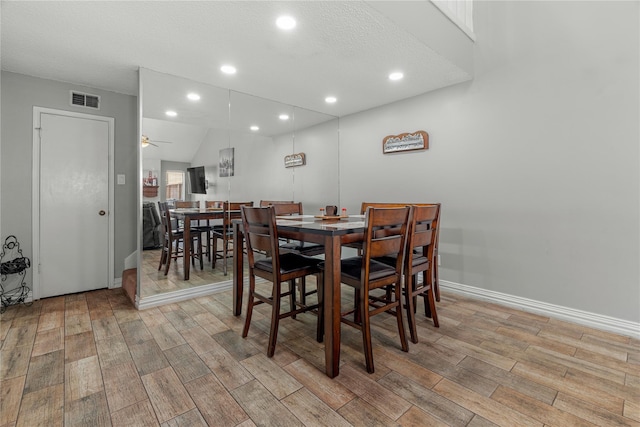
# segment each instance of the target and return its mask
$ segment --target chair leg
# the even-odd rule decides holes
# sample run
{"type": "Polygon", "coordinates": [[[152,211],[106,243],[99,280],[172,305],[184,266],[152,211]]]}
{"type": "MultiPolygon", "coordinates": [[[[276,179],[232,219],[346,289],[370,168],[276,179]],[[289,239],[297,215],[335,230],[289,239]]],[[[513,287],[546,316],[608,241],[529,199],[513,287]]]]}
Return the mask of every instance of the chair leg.
{"type": "Polygon", "coordinates": [[[281,293],[281,283],[273,283],[273,290],[272,294],[273,296],[272,314],[269,338],[267,354],[268,357],[273,357],[275,349],[277,338],[279,323],[280,315],[281,293]]]}
{"type": "Polygon", "coordinates": [[[404,325],[402,313],[402,296],[401,283],[397,283],[395,287],[395,299],[396,307],[395,309],[398,326],[399,335],[400,335],[401,348],[403,352],[408,352],[408,345],[404,325]]]}
{"type": "Polygon", "coordinates": [[[426,294],[423,294],[424,297],[425,311],[427,311],[427,305],[429,308],[429,313],[434,323],[435,328],[439,326],[435,302],[434,282],[435,283],[434,277],[432,274],[425,277],[426,283],[426,294]]]}
{"type": "Polygon", "coordinates": [[[318,313],[317,336],[317,342],[323,342],[324,332],[324,297],[323,280],[324,278],[322,274],[317,274],[317,287],[318,309],[318,313]]]}
{"type": "MultiPolygon", "coordinates": [[[[296,290],[297,290],[296,286],[295,279],[293,279],[289,281],[289,290],[290,294],[289,297],[290,311],[292,311],[296,309],[296,290]]],[[[296,314],[293,314],[291,317],[296,320],[296,314]]]]}
{"type": "Polygon", "coordinates": [[[245,338],[247,337],[251,321],[254,304],[255,298],[254,299],[255,285],[255,278],[252,276],[250,276],[249,283],[249,289],[247,301],[247,311],[246,315],[244,328],[242,333],[242,337],[245,338]]]}
{"type": "Polygon", "coordinates": [[[208,231],[205,233],[206,237],[206,243],[205,248],[206,246],[207,261],[210,262],[211,262],[211,236],[210,231],[208,231]]]}
{"type": "Polygon", "coordinates": [[[374,373],[374,367],[370,327],[369,308],[369,303],[368,294],[366,291],[364,286],[358,290],[358,297],[360,309],[360,316],[362,320],[361,324],[361,328],[365,358],[367,373],[374,373]]]}
{"type": "MultiPolygon", "coordinates": [[[[359,291],[356,289],[354,289],[354,323],[359,324],[363,323],[362,322],[361,309],[361,302],[359,296],[359,291]]],[[[367,298],[368,300],[368,295],[367,298]]]]}
{"type": "Polygon", "coordinates": [[[212,268],[215,269],[215,267],[217,259],[217,245],[218,237],[214,235],[213,237],[213,241],[212,250],[213,251],[212,256],[212,268]]]}
{"type": "Polygon", "coordinates": [[[200,233],[197,238],[198,242],[198,256],[200,265],[200,269],[203,270],[203,253],[202,248],[203,250],[202,241],[202,233],[200,233]]]}
{"type": "Polygon", "coordinates": [[[430,306],[431,317],[433,321],[434,325],[434,327],[439,327],[439,324],[437,315],[435,302],[434,293],[432,289],[428,289],[426,293],[425,295],[424,293],[424,304],[430,306]]]}
{"type": "Polygon", "coordinates": [[[225,236],[223,240],[223,259],[222,257],[223,265],[223,273],[226,277],[227,273],[227,265],[228,247],[228,243],[229,241],[227,236],[227,232],[225,229],[225,236]]]}
{"type": "Polygon", "coordinates": [[[440,296],[439,279],[438,270],[437,259],[436,257],[436,262],[434,263],[433,272],[434,270],[433,290],[435,294],[435,300],[439,303],[441,299],[440,296]]]}
{"type": "Polygon", "coordinates": [[[166,261],[166,251],[165,244],[167,244],[163,241],[162,247],[162,251],[158,268],[158,271],[162,270],[162,268],[164,264],[166,261]]]}
{"type": "Polygon", "coordinates": [[[415,308],[416,298],[413,294],[413,281],[415,278],[415,276],[407,275],[405,278],[405,299],[409,330],[410,334],[410,338],[413,343],[418,343],[418,339],[417,335],[415,319],[415,308]]]}
{"type": "MultiPolygon", "coordinates": [[[[175,242],[169,242],[168,245],[168,250],[166,259],[166,263],[164,273],[165,277],[168,273],[169,269],[173,255],[172,253],[173,251],[173,243],[175,242]]],[[[177,240],[175,243],[178,244],[177,240]]]]}
{"type": "Polygon", "coordinates": [[[306,279],[305,277],[301,277],[300,280],[300,301],[302,305],[306,305],[306,279]]]}

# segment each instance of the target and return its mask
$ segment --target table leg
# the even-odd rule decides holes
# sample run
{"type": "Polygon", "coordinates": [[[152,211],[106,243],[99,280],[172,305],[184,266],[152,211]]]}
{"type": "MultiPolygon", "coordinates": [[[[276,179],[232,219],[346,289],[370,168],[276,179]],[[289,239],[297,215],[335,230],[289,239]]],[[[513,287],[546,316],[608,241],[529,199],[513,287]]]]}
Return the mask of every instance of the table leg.
{"type": "Polygon", "coordinates": [[[326,374],[331,378],[336,377],[339,373],[341,329],[341,304],[340,279],[341,273],[340,268],[341,248],[339,236],[327,236],[325,239],[325,258],[324,281],[324,328],[325,358],[326,374]]]}
{"type": "Polygon", "coordinates": [[[233,311],[234,316],[240,316],[242,309],[243,287],[243,251],[244,243],[243,241],[244,237],[241,231],[239,223],[233,222],[233,236],[234,240],[233,251],[233,311]]]}
{"type": "Polygon", "coordinates": [[[189,280],[190,271],[191,251],[190,226],[191,221],[188,215],[185,215],[184,223],[183,244],[183,260],[184,280],[189,280]]]}

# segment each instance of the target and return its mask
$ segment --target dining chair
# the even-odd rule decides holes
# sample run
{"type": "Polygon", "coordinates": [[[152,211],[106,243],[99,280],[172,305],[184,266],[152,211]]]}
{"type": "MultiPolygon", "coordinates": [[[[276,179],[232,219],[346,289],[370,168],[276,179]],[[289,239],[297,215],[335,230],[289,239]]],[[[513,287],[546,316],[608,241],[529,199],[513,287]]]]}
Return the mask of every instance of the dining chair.
{"type": "Polygon", "coordinates": [[[280,319],[294,316],[301,313],[313,310],[318,310],[317,335],[317,341],[322,342],[322,290],[318,294],[318,304],[306,305],[296,302],[295,279],[319,273],[318,264],[320,260],[291,252],[281,253],[274,210],[273,206],[265,207],[259,207],[241,206],[241,212],[244,234],[247,247],[247,255],[249,267],[249,290],[245,323],[242,336],[246,337],[250,328],[253,310],[255,306],[265,303],[271,305],[271,317],[267,353],[267,357],[273,357],[275,350],[280,319]],[[272,282],[270,296],[256,290],[256,276],[272,282]],[[289,310],[282,312],[282,306],[281,302],[283,297],[289,297],[289,310]],[[281,291],[283,282],[289,282],[289,290],[285,292],[281,291]],[[266,258],[261,254],[266,252],[271,255],[266,258]]]}
{"type": "MultiPolygon", "coordinates": [[[[172,219],[169,207],[166,202],[158,202],[160,214],[162,234],[162,252],[158,269],[160,271],[164,265],[164,275],[167,276],[172,259],[176,260],[184,255],[182,245],[184,238],[184,232],[177,229],[177,221],[172,219]]],[[[191,235],[191,262],[195,263],[195,248],[198,248],[200,259],[202,259],[202,247],[199,235],[191,235]]]]}
{"type": "MultiPolygon", "coordinates": [[[[435,299],[438,303],[440,300],[439,273],[438,257],[439,235],[439,220],[436,230],[435,228],[436,238],[433,250],[433,267],[434,271],[433,290],[435,295],[435,299]]],[[[440,203],[397,203],[375,202],[362,202],[361,207],[361,214],[365,213],[367,207],[399,207],[408,205],[423,206],[427,206],[438,205],[440,208],[440,203]]]]}
{"type": "MultiPolygon", "coordinates": [[[[341,282],[355,289],[354,310],[343,314],[340,321],[360,330],[362,334],[367,372],[374,373],[370,318],[382,312],[395,313],[402,351],[409,351],[403,321],[401,301],[401,283],[405,244],[408,228],[409,206],[396,208],[368,208],[365,213],[365,227],[362,255],[341,259],[341,282]],[[390,266],[375,259],[386,256],[396,257],[396,265],[390,266]],[[384,295],[372,297],[371,291],[384,290],[384,295]],[[353,321],[347,317],[350,313],[354,314],[353,321]]],[[[321,270],[325,264],[321,263],[321,270]]]]}
{"type": "MultiPolygon", "coordinates": [[[[290,240],[281,246],[281,249],[285,249],[308,256],[312,256],[319,255],[324,253],[324,245],[316,243],[293,240],[290,240]]],[[[288,203],[280,203],[272,205],[276,216],[288,216],[303,215],[303,207],[301,202],[292,202],[288,203]]]]}
{"type": "MultiPolygon", "coordinates": [[[[435,327],[439,327],[433,288],[435,265],[433,254],[436,245],[437,233],[440,211],[440,204],[434,204],[429,206],[411,206],[408,234],[403,268],[404,282],[403,290],[411,340],[414,344],[418,342],[417,330],[415,317],[417,296],[423,296],[425,310],[425,315],[432,318],[435,327]],[[422,281],[417,280],[421,272],[422,281]]],[[[384,256],[376,260],[391,266],[398,262],[394,256],[384,256]]]]}
{"type": "Polygon", "coordinates": [[[223,212],[222,227],[214,227],[212,231],[213,247],[212,251],[213,255],[212,264],[212,268],[214,268],[218,259],[222,259],[223,270],[223,274],[227,276],[227,260],[231,255],[232,253],[229,249],[229,245],[233,243],[233,233],[231,220],[240,218],[240,210],[242,206],[253,207],[253,202],[231,202],[225,201],[223,204],[223,212]],[[218,249],[217,241],[222,240],[222,248],[218,249]]]}
{"type": "MultiPolygon", "coordinates": [[[[284,251],[288,251],[307,256],[315,256],[324,254],[324,245],[312,242],[308,242],[296,240],[285,239],[280,245],[280,249],[284,251]]],[[[292,202],[286,203],[277,203],[272,205],[276,216],[288,216],[303,215],[303,207],[301,202],[292,202]]],[[[306,297],[317,292],[317,287],[315,290],[307,291],[306,286],[306,277],[301,277],[299,282],[300,294],[300,300],[302,304],[306,304],[306,297]]]]}

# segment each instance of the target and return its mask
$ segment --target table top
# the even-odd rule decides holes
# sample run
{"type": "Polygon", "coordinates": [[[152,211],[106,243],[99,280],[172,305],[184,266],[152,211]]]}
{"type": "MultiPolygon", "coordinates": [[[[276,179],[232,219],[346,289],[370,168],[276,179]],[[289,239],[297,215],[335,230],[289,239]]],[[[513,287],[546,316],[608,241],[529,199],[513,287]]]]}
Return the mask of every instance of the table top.
{"type": "Polygon", "coordinates": [[[224,208],[174,208],[169,210],[173,213],[196,213],[217,212],[222,212],[224,208]]]}
{"type": "Polygon", "coordinates": [[[311,215],[301,215],[297,216],[277,216],[276,219],[278,230],[302,231],[306,233],[316,234],[333,235],[356,233],[362,233],[365,225],[364,220],[364,215],[350,215],[346,218],[334,219],[321,219],[311,215]]]}

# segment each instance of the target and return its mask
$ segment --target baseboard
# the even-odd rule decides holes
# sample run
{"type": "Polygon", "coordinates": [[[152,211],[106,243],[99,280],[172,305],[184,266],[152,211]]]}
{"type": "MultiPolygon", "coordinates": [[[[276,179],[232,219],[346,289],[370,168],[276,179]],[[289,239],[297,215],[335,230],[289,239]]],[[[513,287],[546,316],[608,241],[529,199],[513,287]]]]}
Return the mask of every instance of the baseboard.
{"type": "Polygon", "coordinates": [[[111,286],[109,286],[109,289],[112,289],[122,287],[122,277],[118,278],[115,278],[111,286]]]}
{"type": "Polygon", "coordinates": [[[439,280],[441,290],[491,302],[558,319],[598,329],[636,338],[640,338],[640,323],[620,319],[561,306],[515,296],[498,292],[448,281],[439,280]]]}
{"type": "Polygon", "coordinates": [[[140,310],[190,299],[225,291],[232,289],[232,280],[227,280],[227,281],[192,287],[186,289],[164,293],[147,297],[140,299],[136,294],[136,307],[140,310]]]}

